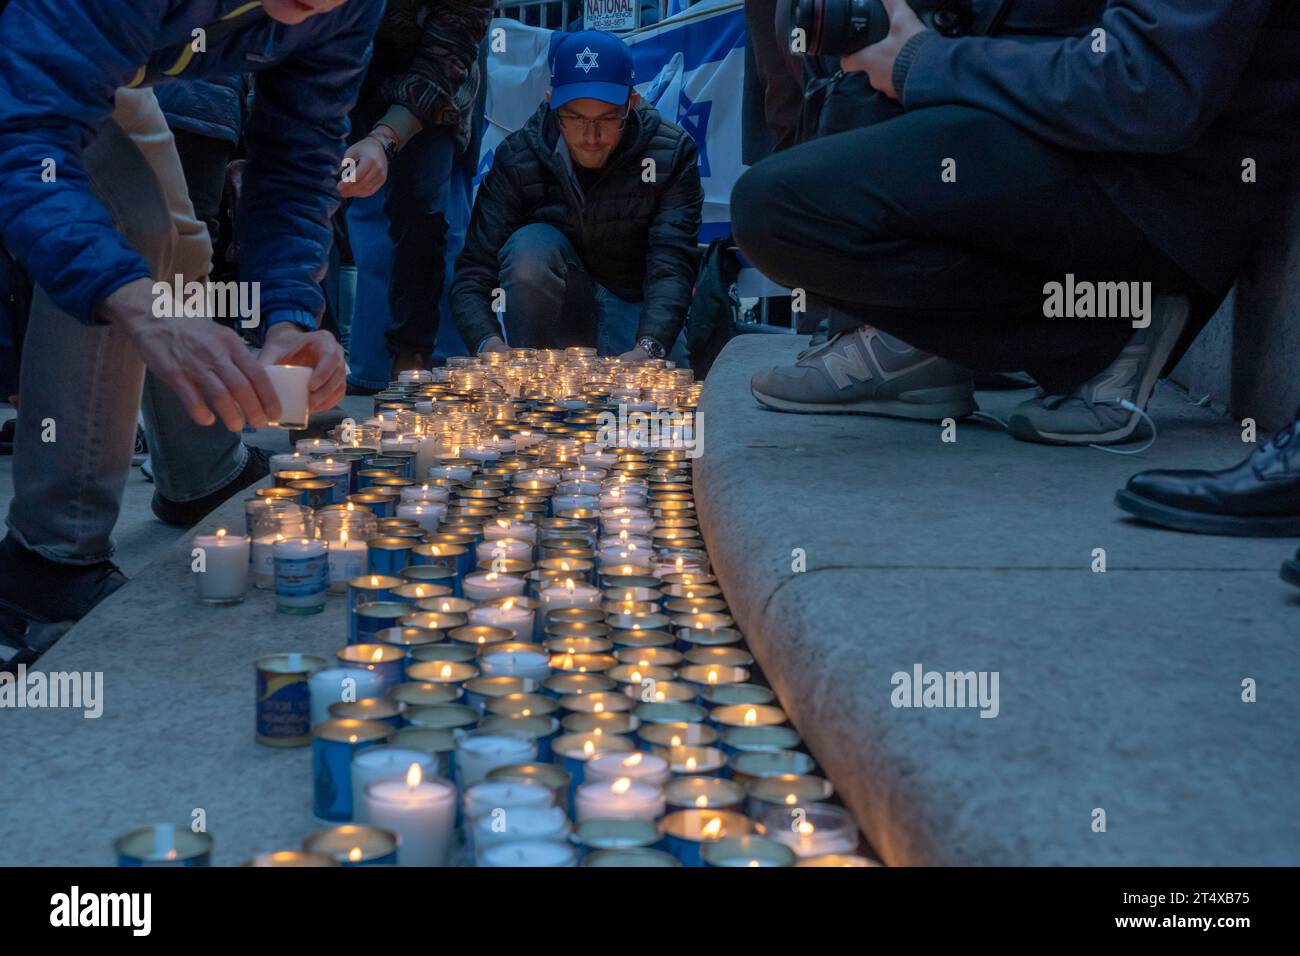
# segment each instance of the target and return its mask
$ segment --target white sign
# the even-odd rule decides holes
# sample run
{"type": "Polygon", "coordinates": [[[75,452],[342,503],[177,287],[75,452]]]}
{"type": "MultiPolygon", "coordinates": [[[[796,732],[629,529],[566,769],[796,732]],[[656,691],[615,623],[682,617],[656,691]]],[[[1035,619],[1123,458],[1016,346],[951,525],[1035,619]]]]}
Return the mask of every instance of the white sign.
{"type": "Polygon", "coordinates": [[[584,28],[617,33],[628,32],[637,29],[639,0],[584,0],[584,28]]]}

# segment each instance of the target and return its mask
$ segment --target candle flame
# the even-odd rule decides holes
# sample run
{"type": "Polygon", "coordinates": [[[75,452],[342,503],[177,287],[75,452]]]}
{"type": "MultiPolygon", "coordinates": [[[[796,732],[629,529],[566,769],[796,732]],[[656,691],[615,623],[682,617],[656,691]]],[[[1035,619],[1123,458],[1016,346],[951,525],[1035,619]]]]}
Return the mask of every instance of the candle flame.
{"type": "Polygon", "coordinates": [[[756,724],[757,720],[757,711],[751,706],[744,715],[744,722],[746,726],[752,726],[756,724]]]}
{"type": "Polygon", "coordinates": [[[761,866],[760,861],[756,860],[750,860],[747,866],[752,868],[761,866]]]}
{"type": "Polygon", "coordinates": [[[695,801],[695,807],[704,808],[708,806],[708,799],[706,795],[700,794],[695,801]]]}
{"type": "Polygon", "coordinates": [[[570,571],[570,566],[568,562],[562,559],[561,564],[561,569],[565,571],[570,571]]]}
{"type": "Polygon", "coordinates": [[[378,662],[382,660],[383,656],[383,652],[382,648],[377,647],[373,652],[371,658],[371,662],[378,662]]]}
{"type": "Polygon", "coordinates": [[[697,767],[697,760],[693,755],[687,758],[685,766],[687,770],[694,771],[697,767]]]}
{"type": "Polygon", "coordinates": [[[602,713],[604,710],[604,704],[601,702],[597,702],[594,704],[593,711],[596,713],[602,713]]]}
{"type": "Polygon", "coordinates": [[[590,757],[594,752],[594,743],[589,739],[583,743],[583,751],[585,756],[590,757]]]}
{"type": "Polygon", "coordinates": [[[513,608],[515,602],[515,598],[513,596],[506,599],[502,604],[502,609],[507,611],[513,608]]]}
{"type": "Polygon", "coordinates": [[[417,598],[423,598],[425,593],[423,585],[417,585],[416,590],[416,594],[417,598]]]}
{"type": "Polygon", "coordinates": [[[221,528],[216,531],[216,536],[219,542],[225,538],[227,532],[225,528],[221,528]]]}
{"type": "Polygon", "coordinates": [[[642,761],[644,756],[643,752],[636,752],[623,760],[623,766],[628,767],[638,766],[642,761]]]}
{"type": "Polygon", "coordinates": [[[507,530],[510,526],[509,520],[502,518],[498,518],[496,523],[500,527],[507,530]]]}
{"type": "Polygon", "coordinates": [[[348,542],[348,532],[345,530],[341,530],[341,544],[346,545],[348,542]]]}
{"type": "Polygon", "coordinates": [[[443,666],[440,672],[440,676],[445,679],[451,678],[452,674],[452,669],[449,663],[443,666]]]}
{"type": "Polygon", "coordinates": [[[355,744],[358,739],[356,735],[349,735],[349,743],[355,744]]]}
{"type": "Polygon", "coordinates": [[[641,671],[637,670],[633,670],[629,676],[631,681],[638,683],[642,680],[642,675],[641,671]]]}
{"type": "Polygon", "coordinates": [[[378,576],[372,575],[370,579],[370,584],[373,588],[378,586],[378,576]]]}
{"type": "Polygon", "coordinates": [[[718,677],[716,671],[711,669],[708,673],[707,677],[710,684],[716,684],[718,677]]]}
{"type": "Polygon", "coordinates": [[[785,802],[787,805],[794,806],[797,802],[797,795],[792,792],[786,795],[785,802]]]}
{"type": "Polygon", "coordinates": [[[419,786],[422,780],[422,773],[419,763],[412,763],[407,771],[405,779],[407,786],[413,788],[419,786]]]}
{"type": "Polygon", "coordinates": [[[679,735],[674,734],[670,739],[670,746],[677,747],[682,745],[682,741],[679,735]]]}
{"type": "Polygon", "coordinates": [[[485,580],[488,581],[496,581],[498,577],[498,572],[492,571],[486,575],[485,580]]]}
{"type": "Polygon", "coordinates": [[[680,573],[683,567],[684,563],[683,557],[679,555],[676,559],[675,564],[676,570],[680,573]]]}
{"type": "Polygon", "coordinates": [[[346,510],[350,512],[355,510],[354,503],[350,501],[346,503],[346,510]]]}
{"type": "Polygon", "coordinates": [[[348,853],[348,858],[350,862],[359,862],[363,857],[363,850],[359,847],[353,847],[348,853]]]}
{"type": "Polygon", "coordinates": [[[656,692],[656,702],[663,702],[666,696],[664,692],[661,690],[656,692]]]}
{"type": "Polygon", "coordinates": [[[564,587],[571,593],[575,590],[575,584],[572,578],[566,578],[564,583],[564,587]]]}
{"type": "Polygon", "coordinates": [[[806,820],[803,820],[797,825],[797,829],[800,834],[804,836],[811,835],[815,830],[815,826],[806,820]]]}
{"type": "Polygon", "coordinates": [[[633,782],[631,778],[627,777],[621,777],[614,781],[611,787],[611,791],[617,795],[621,795],[627,792],[631,787],[633,782]]]}
{"type": "Polygon", "coordinates": [[[722,817],[719,816],[714,818],[701,829],[701,836],[710,839],[716,838],[721,834],[722,828],[722,817]]]}
{"type": "Polygon", "coordinates": [[[441,607],[442,612],[449,612],[450,608],[450,603],[446,601],[443,601],[441,607]]]}
{"type": "Polygon", "coordinates": [[[526,717],[532,715],[532,711],[531,708],[525,708],[521,711],[521,715],[526,717]]]}

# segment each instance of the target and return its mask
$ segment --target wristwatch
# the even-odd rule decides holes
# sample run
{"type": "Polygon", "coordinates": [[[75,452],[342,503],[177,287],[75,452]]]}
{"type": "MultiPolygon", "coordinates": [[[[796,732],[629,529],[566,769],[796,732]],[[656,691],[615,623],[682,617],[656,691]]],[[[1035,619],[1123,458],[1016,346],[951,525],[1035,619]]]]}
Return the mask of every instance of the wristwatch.
{"type": "Polygon", "coordinates": [[[661,359],[665,358],[667,351],[663,344],[651,337],[643,336],[637,340],[636,346],[639,347],[654,359],[661,359]]]}
{"type": "Polygon", "coordinates": [[[398,140],[374,134],[376,133],[372,131],[366,136],[380,143],[384,151],[386,157],[390,162],[399,150],[398,140]]]}

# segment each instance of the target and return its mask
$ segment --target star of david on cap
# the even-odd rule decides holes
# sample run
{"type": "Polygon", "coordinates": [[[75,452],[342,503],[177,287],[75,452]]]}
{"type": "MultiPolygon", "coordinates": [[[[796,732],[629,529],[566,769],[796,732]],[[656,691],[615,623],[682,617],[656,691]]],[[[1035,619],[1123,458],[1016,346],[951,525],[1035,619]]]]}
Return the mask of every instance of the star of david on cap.
{"type": "Polygon", "coordinates": [[[552,110],[576,99],[595,99],[618,107],[626,104],[630,97],[634,76],[631,50],[616,36],[603,31],[585,30],[572,33],[556,33],[550,53],[551,75],[551,95],[550,106],[552,110]]]}

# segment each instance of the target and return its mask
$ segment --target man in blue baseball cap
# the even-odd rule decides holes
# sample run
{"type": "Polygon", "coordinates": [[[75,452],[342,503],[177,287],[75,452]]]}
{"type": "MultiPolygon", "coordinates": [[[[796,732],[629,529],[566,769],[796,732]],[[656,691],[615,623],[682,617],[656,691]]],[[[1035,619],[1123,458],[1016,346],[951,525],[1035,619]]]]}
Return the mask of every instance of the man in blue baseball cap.
{"type": "Polygon", "coordinates": [[[497,147],[493,164],[479,191],[451,292],[452,312],[464,342],[473,352],[585,345],[632,360],[671,357],[684,365],[685,351],[680,336],[695,277],[703,195],[696,146],[688,135],[637,97],[631,51],[613,34],[591,30],[555,35],[550,55],[551,90],[532,118],[497,147]]]}

